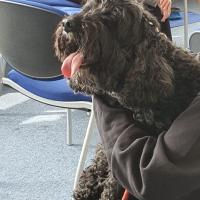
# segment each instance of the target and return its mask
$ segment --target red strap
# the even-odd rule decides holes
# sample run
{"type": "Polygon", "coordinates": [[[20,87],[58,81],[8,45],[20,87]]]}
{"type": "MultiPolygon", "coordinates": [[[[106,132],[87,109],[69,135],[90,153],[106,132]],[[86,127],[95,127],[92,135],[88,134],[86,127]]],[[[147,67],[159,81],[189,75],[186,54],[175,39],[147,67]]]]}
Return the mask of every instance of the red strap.
{"type": "Polygon", "coordinates": [[[125,190],[123,195],[122,200],[128,200],[129,196],[129,192],[126,190],[125,190]]]}

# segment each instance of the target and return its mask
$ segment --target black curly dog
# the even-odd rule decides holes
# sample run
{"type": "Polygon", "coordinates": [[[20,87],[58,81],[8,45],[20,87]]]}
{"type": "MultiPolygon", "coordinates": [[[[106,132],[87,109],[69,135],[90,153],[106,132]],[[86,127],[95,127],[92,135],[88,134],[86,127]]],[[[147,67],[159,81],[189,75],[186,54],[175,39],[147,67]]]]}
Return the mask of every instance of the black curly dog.
{"type": "MultiPolygon", "coordinates": [[[[56,55],[63,63],[63,71],[70,80],[70,85],[75,91],[82,92],[89,94],[101,94],[110,103],[118,102],[122,106],[132,110],[135,121],[141,126],[157,134],[169,127],[172,122],[190,103],[200,90],[200,62],[194,59],[194,57],[184,50],[175,46],[172,42],[168,40],[164,34],[160,32],[159,24],[155,18],[149,12],[144,9],[143,5],[135,0],[88,0],[84,6],[80,13],[64,18],[60,23],[55,33],[55,51],[56,55]]],[[[115,197],[101,197],[104,187],[93,180],[89,184],[95,186],[92,190],[97,192],[90,194],[90,190],[85,189],[87,195],[78,196],[81,186],[75,192],[75,199],[100,200],[118,199],[115,197]]],[[[106,190],[109,194],[116,192],[112,183],[110,188],[106,190]]],[[[87,181],[92,180],[87,177],[87,181]]],[[[84,178],[82,176],[81,182],[84,178]]]]}

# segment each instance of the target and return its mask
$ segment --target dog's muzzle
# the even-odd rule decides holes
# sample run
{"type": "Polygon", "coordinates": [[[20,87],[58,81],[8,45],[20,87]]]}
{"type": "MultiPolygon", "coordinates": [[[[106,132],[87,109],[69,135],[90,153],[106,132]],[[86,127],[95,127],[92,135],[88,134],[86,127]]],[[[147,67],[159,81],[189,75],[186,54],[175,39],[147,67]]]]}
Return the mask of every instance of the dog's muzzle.
{"type": "Polygon", "coordinates": [[[64,19],[62,22],[62,24],[64,28],[64,29],[67,33],[72,32],[75,30],[75,22],[71,19],[64,19]]]}

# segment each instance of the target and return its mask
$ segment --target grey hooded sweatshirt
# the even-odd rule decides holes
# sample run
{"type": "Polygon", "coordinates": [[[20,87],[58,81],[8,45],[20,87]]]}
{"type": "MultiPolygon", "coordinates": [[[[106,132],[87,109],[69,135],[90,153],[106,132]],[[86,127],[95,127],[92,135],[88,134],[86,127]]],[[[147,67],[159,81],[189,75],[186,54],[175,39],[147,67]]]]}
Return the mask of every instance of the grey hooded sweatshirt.
{"type": "Polygon", "coordinates": [[[200,96],[197,96],[188,108],[181,114],[180,114],[172,124],[168,131],[160,133],[158,136],[154,136],[149,133],[137,127],[134,123],[131,112],[122,108],[116,108],[107,106],[100,97],[94,96],[94,111],[97,125],[107,156],[114,178],[135,197],[140,200],[200,200],[200,96]]]}

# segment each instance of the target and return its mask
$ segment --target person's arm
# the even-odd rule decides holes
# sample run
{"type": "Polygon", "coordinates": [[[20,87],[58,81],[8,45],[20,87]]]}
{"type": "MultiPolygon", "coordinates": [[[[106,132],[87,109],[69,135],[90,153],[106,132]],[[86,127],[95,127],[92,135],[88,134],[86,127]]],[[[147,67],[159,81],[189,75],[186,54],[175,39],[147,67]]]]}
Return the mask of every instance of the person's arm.
{"type": "Polygon", "coordinates": [[[102,142],[106,151],[109,164],[111,168],[113,175],[120,184],[136,197],[141,200],[169,200],[180,199],[196,189],[200,188],[200,96],[196,97],[192,103],[173,123],[168,131],[164,133],[162,133],[157,137],[152,136],[146,132],[136,127],[132,118],[131,112],[122,108],[115,108],[107,106],[100,97],[94,96],[94,109],[97,126],[101,136],[102,142]]]}

